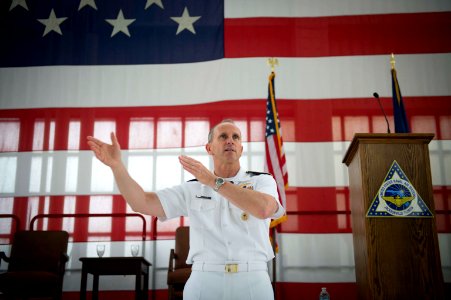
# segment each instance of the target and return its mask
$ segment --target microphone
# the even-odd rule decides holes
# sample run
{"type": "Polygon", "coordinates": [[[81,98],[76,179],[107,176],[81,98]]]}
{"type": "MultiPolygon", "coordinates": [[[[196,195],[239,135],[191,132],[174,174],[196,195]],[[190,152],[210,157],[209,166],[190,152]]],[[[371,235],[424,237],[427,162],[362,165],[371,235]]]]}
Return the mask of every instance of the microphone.
{"type": "Polygon", "coordinates": [[[379,96],[377,92],[374,92],[373,94],[374,98],[376,98],[379,104],[381,110],[385,118],[387,125],[387,133],[391,133],[389,123],[387,117],[383,108],[380,101],[379,96]]]}

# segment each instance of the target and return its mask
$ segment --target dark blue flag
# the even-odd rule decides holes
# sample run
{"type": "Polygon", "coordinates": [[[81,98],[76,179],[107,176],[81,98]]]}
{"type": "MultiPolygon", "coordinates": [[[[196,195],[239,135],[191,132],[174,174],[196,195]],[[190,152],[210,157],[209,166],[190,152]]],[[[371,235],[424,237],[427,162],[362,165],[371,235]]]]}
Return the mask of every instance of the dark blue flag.
{"type": "Polygon", "coordinates": [[[26,0],[0,1],[0,31],[3,41],[0,50],[0,67],[59,65],[109,65],[132,64],[160,64],[198,62],[224,58],[224,5],[223,0],[195,0],[181,1],[147,0],[136,1],[124,0],[42,0],[38,1],[26,0]]]}
{"type": "Polygon", "coordinates": [[[398,82],[396,73],[396,69],[392,68],[391,72],[392,76],[392,90],[393,108],[395,128],[395,133],[409,133],[410,131],[408,122],[405,110],[401,93],[398,82]]]}

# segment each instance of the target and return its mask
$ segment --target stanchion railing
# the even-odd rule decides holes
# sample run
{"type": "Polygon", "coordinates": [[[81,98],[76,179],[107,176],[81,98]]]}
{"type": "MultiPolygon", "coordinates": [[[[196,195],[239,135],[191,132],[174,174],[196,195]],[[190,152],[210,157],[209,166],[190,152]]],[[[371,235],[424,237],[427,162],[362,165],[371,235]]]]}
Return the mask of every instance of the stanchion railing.
{"type": "Polygon", "coordinates": [[[30,230],[34,230],[34,225],[37,220],[47,218],[51,219],[64,218],[80,218],[103,217],[120,217],[124,218],[129,217],[137,217],[141,219],[143,224],[142,227],[142,232],[141,236],[143,241],[147,240],[146,239],[146,230],[147,224],[146,220],[143,215],[136,213],[85,213],[67,214],[61,213],[63,214],[39,214],[33,217],[30,222],[30,230]]]}

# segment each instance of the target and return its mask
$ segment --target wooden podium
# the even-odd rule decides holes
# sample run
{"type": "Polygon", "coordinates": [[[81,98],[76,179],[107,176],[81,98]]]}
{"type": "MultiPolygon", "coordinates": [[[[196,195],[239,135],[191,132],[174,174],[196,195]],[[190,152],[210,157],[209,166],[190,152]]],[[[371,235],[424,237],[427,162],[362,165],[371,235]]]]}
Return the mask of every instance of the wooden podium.
{"type": "Polygon", "coordinates": [[[434,135],[430,134],[355,134],[342,162],[348,166],[356,278],[358,287],[359,299],[444,299],[444,287],[435,219],[434,217],[367,217],[367,213],[379,191],[394,161],[398,163],[411,184],[434,216],[435,214],[428,146],[434,135]]]}

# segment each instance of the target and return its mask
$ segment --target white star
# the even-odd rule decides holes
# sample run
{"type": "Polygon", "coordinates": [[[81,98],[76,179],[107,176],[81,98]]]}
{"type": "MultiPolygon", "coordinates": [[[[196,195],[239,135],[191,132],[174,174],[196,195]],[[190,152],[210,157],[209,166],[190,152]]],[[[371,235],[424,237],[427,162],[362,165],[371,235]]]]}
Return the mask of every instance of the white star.
{"type": "Polygon", "coordinates": [[[62,35],[61,29],[60,29],[59,25],[67,19],[67,17],[57,18],[53,9],[51,11],[48,19],[38,19],[39,22],[45,25],[45,29],[43,35],[44,36],[48,34],[49,32],[54,31],[62,35]]]}
{"type": "Polygon", "coordinates": [[[14,8],[19,5],[26,9],[27,10],[28,10],[28,6],[27,5],[26,0],[12,0],[12,1],[9,11],[10,11],[14,8]]]}
{"type": "Polygon", "coordinates": [[[79,11],[84,7],[88,5],[95,9],[96,10],[97,10],[97,6],[96,5],[95,0],[80,0],[80,2],[78,10],[79,11]]]}
{"type": "Polygon", "coordinates": [[[181,32],[186,29],[190,31],[194,34],[196,34],[193,24],[195,22],[202,17],[200,16],[189,16],[189,12],[186,6],[181,17],[171,17],[171,19],[179,24],[176,34],[177,35],[181,32]]]}
{"type": "Polygon", "coordinates": [[[125,19],[124,17],[121,8],[116,19],[105,19],[105,21],[112,25],[114,27],[111,36],[112,37],[115,35],[119,32],[123,32],[125,34],[130,37],[130,34],[127,27],[137,19],[125,19]]]}
{"type": "Polygon", "coordinates": [[[164,7],[162,3],[162,0],[147,0],[145,8],[146,9],[152,5],[152,4],[156,4],[157,5],[162,9],[164,9],[164,7]]]}

